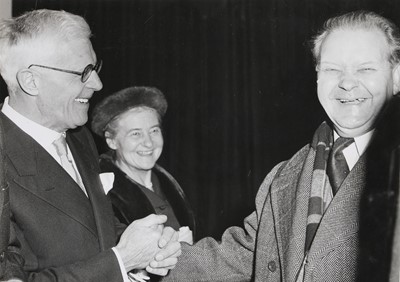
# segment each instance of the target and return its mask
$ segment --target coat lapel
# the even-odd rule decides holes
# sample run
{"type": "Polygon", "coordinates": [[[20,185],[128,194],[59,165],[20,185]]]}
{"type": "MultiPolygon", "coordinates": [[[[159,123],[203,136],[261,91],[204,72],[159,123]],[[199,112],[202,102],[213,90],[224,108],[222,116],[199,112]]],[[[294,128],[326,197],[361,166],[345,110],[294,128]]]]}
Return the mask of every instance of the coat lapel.
{"type": "Polygon", "coordinates": [[[283,255],[280,257],[283,271],[287,271],[281,275],[292,281],[301,265],[303,259],[308,209],[308,202],[311,186],[311,180],[310,176],[312,172],[315,155],[315,151],[310,149],[302,156],[296,155],[287,164],[294,164],[285,168],[277,179],[272,183],[271,198],[274,216],[277,219],[275,224],[276,228],[279,252],[283,255]]]}
{"type": "Polygon", "coordinates": [[[366,158],[364,153],[344,181],[339,190],[331,202],[322,219],[309,253],[309,261],[311,261],[319,256],[323,255],[331,250],[334,250],[336,245],[341,243],[344,237],[358,232],[359,224],[360,199],[362,190],[365,185],[365,176],[366,178],[365,166],[366,158]]]}

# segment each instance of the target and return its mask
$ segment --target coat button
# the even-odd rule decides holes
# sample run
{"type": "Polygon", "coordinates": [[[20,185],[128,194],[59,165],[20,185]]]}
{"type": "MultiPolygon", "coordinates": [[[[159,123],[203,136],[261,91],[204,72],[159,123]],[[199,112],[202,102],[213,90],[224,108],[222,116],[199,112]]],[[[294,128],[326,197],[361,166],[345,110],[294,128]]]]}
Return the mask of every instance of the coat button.
{"type": "Polygon", "coordinates": [[[268,268],[271,272],[275,272],[277,267],[276,268],[276,263],[275,261],[271,261],[269,262],[268,263],[268,268]]]}

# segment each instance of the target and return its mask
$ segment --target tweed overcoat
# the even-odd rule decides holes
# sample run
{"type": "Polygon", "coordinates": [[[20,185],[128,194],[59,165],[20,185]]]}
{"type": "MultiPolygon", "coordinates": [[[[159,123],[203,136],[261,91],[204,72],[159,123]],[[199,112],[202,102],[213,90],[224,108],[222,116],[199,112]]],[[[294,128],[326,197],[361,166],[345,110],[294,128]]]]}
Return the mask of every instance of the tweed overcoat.
{"type": "MultiPolygon", "coordinates": [[[[223,281],[294,282],[296,275],[302,264],[304,252],[309,195],[311,187],[311,176],[313,169],[315,150],[307,144],[289,160],[276,165],[262,183],[256,198],[256,210],[244,220],[244,228],[232,227],[225,231],[220,242],[210,238],[202,239],[193,246],[183,245],[183,252],[177,265],[163,281],[223,281]]],[[[355,280],[357,270],[358,240],[358,221],[360,194],[365,182],[365,153],[358,161],[342,184],[339,190],[330,204],[324,215],[311,247],[305,269],[304,282],[329,282],[338,281],[343,282],[355,280]]]]}

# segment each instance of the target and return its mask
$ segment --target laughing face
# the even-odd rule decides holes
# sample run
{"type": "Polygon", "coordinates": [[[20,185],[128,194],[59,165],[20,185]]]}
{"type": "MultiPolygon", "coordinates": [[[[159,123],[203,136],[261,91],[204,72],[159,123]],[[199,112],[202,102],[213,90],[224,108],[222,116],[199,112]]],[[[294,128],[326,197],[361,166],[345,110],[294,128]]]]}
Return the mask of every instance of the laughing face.
{"type": "Polygon", "coordinates": [[[160,156],[163,148],[163,138],[157,113],[155,110],[145,107],[137,107],[129,110],[119,116],[114,124],[115,128],[114,127],[115,135],[105,139],[110,148],[116,151],[116,164],[125,172],[129,171],[138,174],[145,173],[151,170],[160,156]]]}
{"type": "MultiPolygon", "coordinates": [[[[94,92],[102,89],[102,83],[97,73],[94,70],[87,81],[83,83],[80,76],[73,74],[42,68],[35,68],[35,71],[40,73],[40,82],[38,86],[40,90],[35,100],[36,106],[36,110],[39,114],[39,123],[47,127],[56,131],[61,132],[80,126],[86,123],[88,119],[89,100],[92,96],[94,92]]],[[[68,43],[66,47],[58,52],[62,54],[58,60],[46,64],[51,66],[81,72],[87,65],[96,63],[96,57],[91,44],[88,40],[82,40],[68,43]]]]}
{"type": "Polygon", "coordinates": [[[393,68],[389,62],[389,46],[383,33],[376,29],[369,30],[363,29],[339,29],[332,32],[324,41],[321,50],[321,57],[318,69],[318,98],[327,114],[333,123],[338,134],[344,137],[357,137],[373,129],[377,117],[385,104],[395,93],[394,77],[397,76],[397,67],[393,68]]]}

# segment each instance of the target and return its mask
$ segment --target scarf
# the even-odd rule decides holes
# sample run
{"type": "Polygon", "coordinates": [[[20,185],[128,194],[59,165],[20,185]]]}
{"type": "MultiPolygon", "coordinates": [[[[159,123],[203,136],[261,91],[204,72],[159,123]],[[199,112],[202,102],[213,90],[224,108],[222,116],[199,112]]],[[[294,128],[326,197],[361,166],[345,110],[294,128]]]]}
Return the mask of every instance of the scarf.
{"type": "Polygon", "coordinates": [[[329,125],[325,122],[323,122],[315,133],[311,144],[312,148],[316,151],[312,175],[311,182],[311,191],[309,200],[309,204],[307,222],[305,248],[305,253],[307,253],[310,247],[323,215],[333,197],[332,190],[329,180],[326,173],[327,162],[333,142],[333,131],[329,125]]]}
{"type": "Polygon", "coordinates": [[[326,173],[327,161],[329,157],[329,154],[333,144],[333,131],[329,125],[325,122],[323,122],[316,131],[310,146],[316,151],[315,156],[312,174],[311,177],[311,190],[309,200],[307,221],[305,245],[305,248],[303,261],[295,280],[297,282],[304,282],[304,269],[308,256],[308,252],[310,248],[324,213],[329,205],[333,197],[332,188],[326,173]]]}

